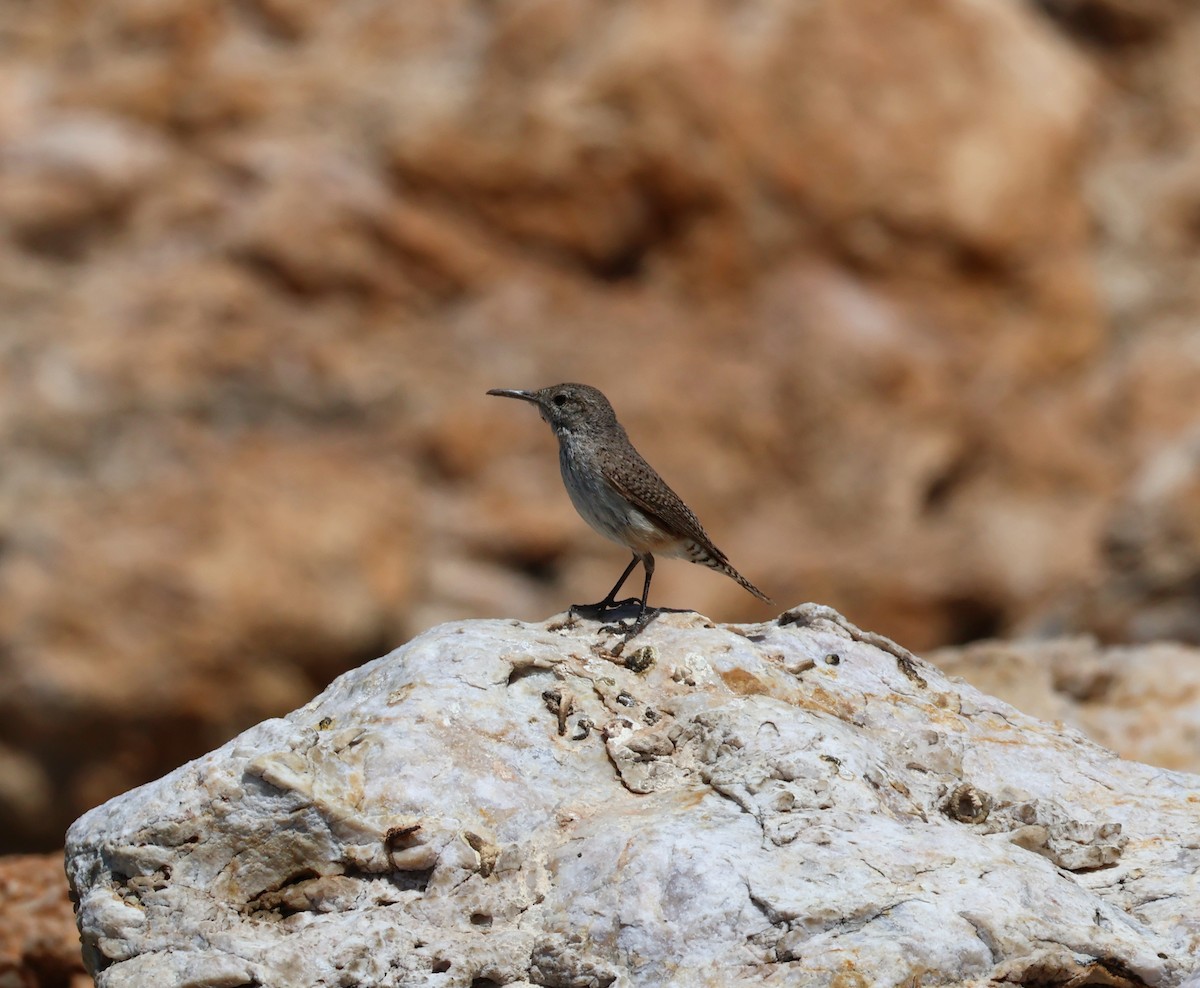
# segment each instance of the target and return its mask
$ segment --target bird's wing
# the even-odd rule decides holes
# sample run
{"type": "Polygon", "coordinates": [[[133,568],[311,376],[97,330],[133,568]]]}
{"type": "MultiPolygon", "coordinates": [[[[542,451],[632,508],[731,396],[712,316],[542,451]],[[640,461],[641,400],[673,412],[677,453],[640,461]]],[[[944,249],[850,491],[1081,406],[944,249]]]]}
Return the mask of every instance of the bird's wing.
{"type": "Polygon", "coordinates": [[[639,454],[636,461],[627,461],[623,458],[607,457],[602,463],[602,471],[605,479],[618,493],[671,535],[690,540],[700,544],[718,560],[725,563],[726,557],[713,543],[694,513],[639,454]]]}

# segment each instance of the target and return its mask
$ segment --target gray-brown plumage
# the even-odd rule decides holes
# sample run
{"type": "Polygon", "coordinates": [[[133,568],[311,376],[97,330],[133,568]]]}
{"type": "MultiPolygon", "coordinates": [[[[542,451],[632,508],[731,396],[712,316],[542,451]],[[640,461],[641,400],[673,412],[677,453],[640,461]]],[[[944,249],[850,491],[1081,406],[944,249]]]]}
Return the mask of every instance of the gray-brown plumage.
{"type": "Polygon", "coordinates": [[[687,559],[727,575],[752,594],[769,604],[770,599],[740,574],[714,544],[692,511],[633,447],[606,397],[598,390],[586,385],[567,383],[532,391],[493,389],[488,394],[522,399],[534,403],[559,439],[560,467],[567,491],[580,515],[600,534],[630,549],[634,557],[606,599],[594,605],[576,605],[575,610],[601,612],[636,599],[617,602],[614,597],[639,561],[645,566],[645,584],[637,616],[632,624],[622,629],[627,639],[639,633],[648,621],[646,614],[648,592],[654,569],[654,553],[687,559]]]}

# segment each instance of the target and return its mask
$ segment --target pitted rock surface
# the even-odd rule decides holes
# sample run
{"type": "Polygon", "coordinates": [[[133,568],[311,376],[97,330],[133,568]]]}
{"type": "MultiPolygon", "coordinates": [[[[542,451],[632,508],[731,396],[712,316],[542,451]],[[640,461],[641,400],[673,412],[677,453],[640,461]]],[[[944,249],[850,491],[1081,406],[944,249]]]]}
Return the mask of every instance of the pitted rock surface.
{"type": "Polygon", "coordinates": [[[828,609],[806,604],[767,624],[716,626],[694,613],[662,613],[625,657],[613,655],[595,623],[565,617],[545,624],[485,620],[443,625],[347,675],[288,717],[264,722],[212,753],[86,814],[70,830],[67,852],[87,961],[99,988],[235,986],[347,986],[845,984],[979,985],[1009,983],[1178,986],[1189,973],[1200,944],[1200,779],[1119,759],[1074,731],[1037,721],[844,622],[828,609]]]}

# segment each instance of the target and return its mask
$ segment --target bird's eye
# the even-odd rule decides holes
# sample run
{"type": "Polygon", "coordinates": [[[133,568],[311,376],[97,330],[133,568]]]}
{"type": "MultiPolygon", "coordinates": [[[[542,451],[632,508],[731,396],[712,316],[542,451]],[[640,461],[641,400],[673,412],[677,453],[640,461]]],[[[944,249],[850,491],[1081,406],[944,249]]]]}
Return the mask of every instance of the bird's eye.
{"type": "Polygon", "coordinates": [[[561,407],[566,403],[567,399],[566,394],[559,393],[554,396],[552,400],[554,405],[561,407]]]}

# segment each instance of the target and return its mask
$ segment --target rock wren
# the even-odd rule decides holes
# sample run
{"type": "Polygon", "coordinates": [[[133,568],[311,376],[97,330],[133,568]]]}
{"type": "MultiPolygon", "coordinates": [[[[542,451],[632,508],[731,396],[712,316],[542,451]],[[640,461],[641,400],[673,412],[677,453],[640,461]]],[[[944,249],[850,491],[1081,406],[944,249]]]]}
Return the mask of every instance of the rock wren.
{"type": "Polygon", "coordinates": [[[686,559],[727,575],[764,602],[772,601],[738,572],[708,536],[696,516],[634,448],[607,398],[597,389],[583,384],[565,383],[533,391],[494,389],[487,394],[520,399],[534,403],[559,440],[560,468],[565,487],[578,513],[601,535],[633,551],[632,560],[605,599],[594,605],[573,605],[572,610],[602,614],[609,609],[638,601],[638,613],[630,624],[612,627],[627,641],[641,632],[648,622],[647,599],[654,568],[654,553],[686,559]],[[615,597],[639,561],[644,565],[645,579],[642,597],[615,601],[615,597]]]}

